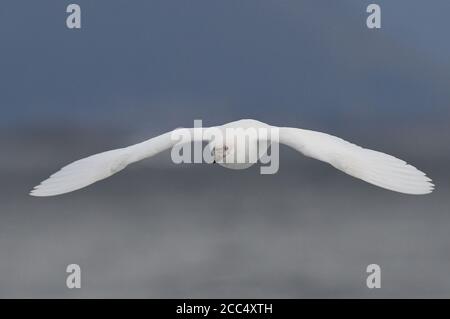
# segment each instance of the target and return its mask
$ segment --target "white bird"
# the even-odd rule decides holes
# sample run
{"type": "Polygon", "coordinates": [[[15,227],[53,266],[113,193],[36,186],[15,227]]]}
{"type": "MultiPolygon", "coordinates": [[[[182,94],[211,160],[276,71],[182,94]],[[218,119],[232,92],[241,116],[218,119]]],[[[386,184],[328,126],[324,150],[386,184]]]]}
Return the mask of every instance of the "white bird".
{"type": "MultiPolygon", "coordinates": [[[[422,172],[404,161],[382,152],[366,149],[329,134],[303,129],[284,127],[278,127],[279,143],[284,144],[302,153],[306,156],[328,163],[334,167],[352,176],[386,189],[407,194],[427,194],[433,192],[434,186],[429,178],[422,172]]],[[[74,191],[106,178],[120,171],[130,164],[155,155],[174,146],[178,141],[173,139],[173,133],[180,133],[182,129],[177,129],[131,146],[99,153],[76,161],[64,167],[37,186],[29,193],[33,196],[52,196],[74,191]]],[[[225,138],[221,144],[206,138],[197,133],[201,140],[207,140],[215,161],[228,168],[247,168],[254,163],[234,163],[230,160],[236,149],[236,143],[234,138],[225,138]]],[[[276,127],[254,120],[241,120],[214,127],[222,132],[228,128],[243,128],[268,129],[276,127]]],[[[252,149],[258,141],[253,138],[246,150],[252,149]]],[[[188,130],[196,136],[195,131],[207,128],[194,128],[188,130]]],[[[198,139],[194,137],[190,141],[198,139]]]]}

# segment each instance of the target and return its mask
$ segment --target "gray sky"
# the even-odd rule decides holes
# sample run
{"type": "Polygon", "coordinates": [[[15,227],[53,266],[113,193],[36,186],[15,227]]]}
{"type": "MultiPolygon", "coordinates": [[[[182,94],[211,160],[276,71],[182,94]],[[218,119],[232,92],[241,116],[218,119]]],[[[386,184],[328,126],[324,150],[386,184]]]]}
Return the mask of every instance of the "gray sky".
{"type": "Polygon", "coordinates": [[[190,124],[195,117],[214,123],[247,117],[289,124],[315,125],[327,128],[348,126],[348,121],[363,127],[379,122],[385,125],[407,125],[420,121],[421,125],[440,125],[449,116],[450,48],[447,38],[445,13],[450,9],[449,1],[435,1],[426,5],[421,1],[378,1],[382,8],[382,30],[368,30],[365,26],[367,1],[214,1],[78,1],[82,9],[82,30],[72,31],[65,27],[65,8],[68,1],[4,1],[0,15],[0,33],[2,44],[0,84],[3,89],[0,99],[3,111],[0,126],[103,125],[116,127],[145,126],[159,129],[190,124]]]}

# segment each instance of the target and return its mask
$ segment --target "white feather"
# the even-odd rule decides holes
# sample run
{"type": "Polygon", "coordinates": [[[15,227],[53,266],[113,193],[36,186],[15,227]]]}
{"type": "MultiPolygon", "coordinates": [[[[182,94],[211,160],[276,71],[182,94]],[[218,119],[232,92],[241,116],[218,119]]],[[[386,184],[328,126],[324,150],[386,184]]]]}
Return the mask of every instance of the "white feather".
{"type": "Polygon", "coordinates": [[[57,195],[73,191],[87,186],[95,182],[108,177],[125,168],[128,164],[129,152],[125,149],[118,149],[96,154],[74,162],[64,167],[37,186],[31,191],[30,195],[37,196],[50,196],[57,195]]]}
{"type": "Polygon", "coordinates": [[[155,155],[172,147],[177,141],[175,138],[181,134],[182,130],[188,130],[193,137],[190,141],[196,141],[195,136],[202,136],[202,132],[197,129],[178,129],[158,136],[137,144],[124,148],[107,151],[84,158],[65,166],[35,187],[30,193],[30,195],[39,197],[59,195],[77,190],[85,187],[100,180],[104,179],[120,171],[130,164],[155,155]]]}
{"type": "MultiPolygon", "coordinates": [[[[394,191],[410,194],[426,194],[433,191],[434,186],[425,174],[407,163],[390,155],[360,147],[337,137],[323,133],[293,128],[279,128],[279,142],[285,144],[310,157],[323,161],[348,174],[372,184],[394,191]]],[[[172,138],[174,133],[180,133],[182,129],[160,135],[138,144],[123,148],[100,153],[74,162],[64,167],[37,186],[29,194],[35,196],[50,196],[62,194],[76,190],[113,175],[132,163],[154,155],[172,147],[178,141],[172,138]]],[[[242,120],[215,127],[222,130],[226,128],[271,128],[271,126],[255,120],[242,120]]],[[[191,139],[184,142],[204,140],[202,128],[189,129],[191,139]]]]}
{"type": "Polygon", "coordinates": [[[385,153],[363,148],[334,136],[323,133],[312,131],[293,128],[280,128],[280,142],[293,148],[307,156],[326,162],[338,169],[352,176],[363,180],[367,182],[390,190],[408,194],[423,194],[432,193],[434,186],[430,179],[421,171],[401,160],[385,153]]]}

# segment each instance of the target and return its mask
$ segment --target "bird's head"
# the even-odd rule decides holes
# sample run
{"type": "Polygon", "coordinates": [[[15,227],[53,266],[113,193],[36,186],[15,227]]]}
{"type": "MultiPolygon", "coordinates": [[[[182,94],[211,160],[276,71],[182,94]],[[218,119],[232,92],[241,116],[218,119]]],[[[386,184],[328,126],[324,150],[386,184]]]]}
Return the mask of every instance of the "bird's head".
{"type": "Polygon", "coordinates": [[[213,146],[211,150],[211,154],[214,160],[214,163],[230,163],[234,162],[234,146],[230,144],[223,144],[221,145],[217,145],[213,146]]]}
{"type": "Polygon", "coordinates": [[[211,151],[211,155],[214,163],[217,163],[225,167],[230,168],[240,169],[249,167],[256,163],[258,158],[257,145],[257,139],[243,134],[246,132],[238,134],[230,134],[226,136],[223,141],[211,143],[210,147],[211,151]]]}

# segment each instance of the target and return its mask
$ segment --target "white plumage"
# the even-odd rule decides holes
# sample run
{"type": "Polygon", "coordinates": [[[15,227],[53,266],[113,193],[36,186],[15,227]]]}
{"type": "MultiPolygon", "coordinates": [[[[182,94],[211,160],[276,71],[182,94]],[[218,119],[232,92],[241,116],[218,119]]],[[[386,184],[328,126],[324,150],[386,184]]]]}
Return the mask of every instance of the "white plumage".
{"type": "MultiPolygon", "coordinates": [[[[434,186],[429,178],[422,172],[404,161],[387,154],[361,147],[334,136],[323,133],[301,129],[280,127],[279,132],[279,143],[287,145],[307,156],[330,164],[334,167],[352,176],[386,189],[407,194],[423,194],[432,193],[434,186]]],[[[29,194],[33,196],[52,196],[70,192],[87,186],[95,182],[111,176],[132,163],[157,154],[172,147],[177,142],[171,138],[174,131],[172,131],[128,147],[104,152],[87,157],[74,162],[64,167],[37,186],[29,194]]],[[[253,120],[242,120],[215,127],[220,130],[228,128],[273,128],[267,124],[253,120]]],[[[216,154],[226,157],[229,152],[233,153],[234,143],[228,140],[225,145],[215,145],[211,147],[217,149],[216,154]]],[[[201,128],[189,129],[193,136],[202,136],[195,131],[201,128]]],[[[223,157],[215,159],[220,163],[223,157]]],[[[230,165],[222,165],[226,167],[237,168],[230,165]]],[[[250,165],[237,166],[245,168],[250,165]]]]}

